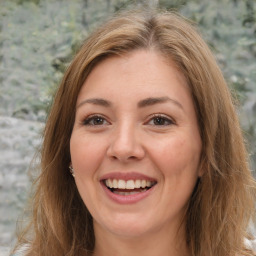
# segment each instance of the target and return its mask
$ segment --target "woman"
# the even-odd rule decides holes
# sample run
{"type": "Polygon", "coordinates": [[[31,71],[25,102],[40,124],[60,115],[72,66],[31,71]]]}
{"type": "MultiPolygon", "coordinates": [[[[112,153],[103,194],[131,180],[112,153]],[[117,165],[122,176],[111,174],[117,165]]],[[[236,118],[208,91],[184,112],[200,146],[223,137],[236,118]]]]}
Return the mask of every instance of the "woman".
{"type": "Polygon", "coordinates": [[[139,11],[120,14],[93,33],[85,42],[69,67],[56,94],[45,129],[41,160],[42,172],[37,182],[33,205],[33,221],[18,243],[25,244],[28,249],[25,255],[122,255],[229,256],[254,255],[245,245],[248,224],[254,217],[254,195],[255,185],[247,164],[248,159],[237,117],[227,86],[212,54],[195,29],[184,18],[172,13],[159,13],[152,11],[139,11]]]}

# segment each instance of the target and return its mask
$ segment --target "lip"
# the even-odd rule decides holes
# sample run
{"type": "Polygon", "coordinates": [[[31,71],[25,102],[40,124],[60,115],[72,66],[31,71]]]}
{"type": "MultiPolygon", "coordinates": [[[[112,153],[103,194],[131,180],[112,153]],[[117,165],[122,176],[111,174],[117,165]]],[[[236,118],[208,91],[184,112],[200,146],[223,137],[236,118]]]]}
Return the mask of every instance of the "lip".
{"type": "Polygon", "coordinates": [[[135,194],[129,195],[120,195],[113,193],[104,185],[103,181],[102,180],[101,185],[102,187],[107,196],[113,201],[119,204],[134,204],[140,201],[149,196],[150,196],[151,192],[152,194],[155,188],[157,186],[155,185],[147,190],[146,191],[135,194]]]}
{"type": "Polygon", "coordinates": [[[109,173],[101,177],[100,182],[101,185],[108,198],[115,202],[115,203],[122,204],[134,204],[138,202],[151,195],[155,189],[155,188],[157,184],[145,191],[136,194],[126,195],[122,195],[116,194],[112,192],[105,186],[104,181],[104,180],[109,179],[121,179],[126,181],[130,180],[134,180],[138,179],[143,180],[156,181],[157,183],[156,179],[153,178],[143,174],[135,173],[118,173],[114,172],[116,173],[109,173]]]}

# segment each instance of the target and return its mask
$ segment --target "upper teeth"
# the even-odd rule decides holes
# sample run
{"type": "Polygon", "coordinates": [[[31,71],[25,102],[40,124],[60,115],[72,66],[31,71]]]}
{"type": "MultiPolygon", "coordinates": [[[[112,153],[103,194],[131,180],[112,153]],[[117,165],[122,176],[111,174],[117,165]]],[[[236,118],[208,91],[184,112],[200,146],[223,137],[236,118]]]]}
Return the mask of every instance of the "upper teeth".
{"type": "Polygon", "coordinates": [[[113,179],[114,180],[109,179],[106,179],[105,182],[106,186],[110,188],[125,189],[131,189],[140,188],[151,187],[155,183],[154,181],[142,180],[129,180],[127,181],[119,179],[121,180],[113,179]]]}

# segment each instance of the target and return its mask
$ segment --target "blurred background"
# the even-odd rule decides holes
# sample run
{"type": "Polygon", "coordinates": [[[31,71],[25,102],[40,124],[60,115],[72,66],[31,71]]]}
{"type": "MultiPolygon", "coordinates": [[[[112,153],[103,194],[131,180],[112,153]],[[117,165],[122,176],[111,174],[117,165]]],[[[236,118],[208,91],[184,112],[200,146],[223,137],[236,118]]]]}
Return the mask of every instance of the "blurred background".
{"type": "Polygon", "coordinates": [[[135,6],[155,6],[179,11],[183,15],[197,23],[200,31],[214,53],[229,86],[239,100],[238,111],[250,154],[252,172],[256,170],[256,0],[157,0],[140,1],[116,0],[0,0],[0,167],[0,255],[7,255],[3,252],[15,242],[15,231],[17,218],[22,214],[30,189],[33,178],[29,170],[30,163],[41,142],[41,134],[53,94],[67,66],[83,41],[92,30],[114,13],[121,9],[131,8],[135,6]]]}

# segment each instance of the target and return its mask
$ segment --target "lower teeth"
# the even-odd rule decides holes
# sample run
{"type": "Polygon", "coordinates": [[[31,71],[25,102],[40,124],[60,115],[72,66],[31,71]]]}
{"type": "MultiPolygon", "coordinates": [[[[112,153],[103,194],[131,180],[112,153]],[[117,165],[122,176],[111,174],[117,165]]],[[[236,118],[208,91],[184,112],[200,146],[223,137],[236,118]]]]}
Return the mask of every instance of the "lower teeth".
{"type": "Polygon", "coordinates": [[[113,191],[112,192],[119,195],[126,195],[124,196],[129,195],[131,195],[136,194],[147,191],[146,187],[145,189],[142,189],[139,191],[126,192],[116,191],[115,190],[113,191]]]}

